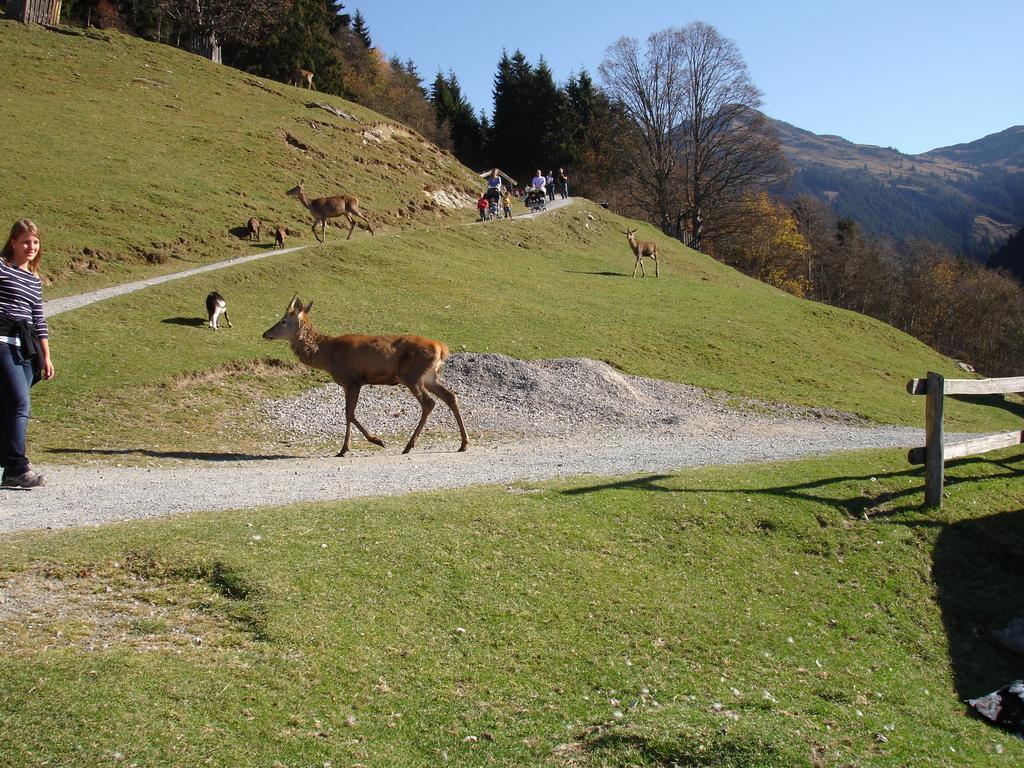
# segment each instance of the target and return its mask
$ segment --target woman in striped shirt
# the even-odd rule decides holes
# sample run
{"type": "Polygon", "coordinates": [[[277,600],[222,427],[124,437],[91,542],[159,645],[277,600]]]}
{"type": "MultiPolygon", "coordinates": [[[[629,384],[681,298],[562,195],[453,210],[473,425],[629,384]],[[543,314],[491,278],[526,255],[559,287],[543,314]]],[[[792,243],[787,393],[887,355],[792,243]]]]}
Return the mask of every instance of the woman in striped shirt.
{"type": "Polygon", "coordinates": [[[43,476],[33,472],[25,453],[27,428],[30,411],[30,390],[37,372],[42,378],[50,379],[55,375],[50,356],[47,326],[43,315],[39,271],[41,249],[37,227],[29,219],[21,219],[14,224],[7,242],[0,253],[0,463],[3,467],[2,486],[30,488],[46,484],[43,476]]]}

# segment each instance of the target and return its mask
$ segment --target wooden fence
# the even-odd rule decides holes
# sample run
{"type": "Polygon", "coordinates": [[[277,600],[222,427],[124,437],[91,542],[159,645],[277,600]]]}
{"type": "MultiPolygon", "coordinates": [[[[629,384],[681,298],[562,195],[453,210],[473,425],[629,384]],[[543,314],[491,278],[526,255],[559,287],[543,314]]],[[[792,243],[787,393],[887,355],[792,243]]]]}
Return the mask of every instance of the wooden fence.
{"type": "Polygon", "coordinates": [[[59,25],[62,0],[10,0],[7,4],[7,16],[24,23],[34,23],[46,25],[59,25]]]}
{"type": "Polygon", "coordinates": [[[1024,443],[1024,432],[1020,431],[994,434],[948,445],[944,444],[943,412],[945,395],[964,394],[975,395],[1011,393],[1024,391],[1024,377],[985,379],[946,379],[938,373],[929,372],[926,379],[911,379],[907,385],[907,391],[913,395],[926,395],[926,446],[909,450],[908,458],[911,464],[925,464],[925,506],[941,507],[944,477],[944,464],[947,461],[1024,443]]]}

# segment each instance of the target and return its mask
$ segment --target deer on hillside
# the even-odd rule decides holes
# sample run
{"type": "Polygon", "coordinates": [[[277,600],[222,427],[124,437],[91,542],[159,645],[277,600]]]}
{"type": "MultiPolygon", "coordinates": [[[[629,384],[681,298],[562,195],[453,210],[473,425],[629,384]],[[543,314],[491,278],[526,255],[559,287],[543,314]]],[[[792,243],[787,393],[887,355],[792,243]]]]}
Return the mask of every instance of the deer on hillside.
{"type": "Polygon", "coordinates": [[[275,239],[275,243],[276,247],[281,248],[285,248],[285,236],[286,232],[285,228],[281,226],[277,226],[274,232],[275,239]]]}
{"type": "Polygon", "coordinates": [[[374,231],[369,221],[359,210],[359,201],[356,196],[344,195],[310,199],[304,189],[304,182],[300,180],[297,186],[286,192],[286,195],[297,198],[310,212],[314,216],[313,232],[318,241],[324,243],[326,239],[326,225],[328,219],[345,215],[350,224],[350,228],[347,239],[349,239],[356,225],[355,217],[362,219],[372,235],[374,231]],[[317,235],[316,227],[319,222],[322,226],[323,240],[317,235]]]}
{"type": "Polygon", "coordinates": [[[314,74],[313,72],[299,68],[295,68],[292,72],[289,83],[293,86],[300,87],[304,84],[307,90],[316,90],[313,84],[314,74]]]}
{"type": "Polygon", "coordinates": [[[624,233],[636,258],[633,272],[631,277],[634,277],[638,265],[641,269],[642,277],[646,277],[642,259],[646,257],[654,260],[656,268],[656,277],[660,277],[658,247],[656,243],[645,241],[638,241],[635,236],[636,230],[628,230],[624,233]]]}
{"type": "Polygon", "coordinates": [[[226,302],[223,296],[216,291],[212,291],[206,298],[206,305],[209,327],[214,330],[218,330],[218,319],[222,314],[229,327],[233,327],[227,313],[226,302]]]}
{"type": "Polygon", "coordinates": [[[259,218],[252,217],[248,220],[246,229],[248,239],[259,241],[260,239],[261,228],[262,224],[259,218]]]}
{"type": "Polygon", "coordinates": [[[317,332],[308,317],[313,301],[304,307],[298,297],[294,297],[289,303],[281,320],[262,334],[266,340],[282,339],[288,341],[292,350],[303,364],[327,372],[345,392],[346,427],[342,450],[336,455],[343,457],[350,451],[350,430],[352,423],[371,443],[384,447],[384,440],[370,432],[356,419],[355,410],[361,388],[365,385],[405,385],[421,405],[421,417],[403,452],[407,453],[412,450],[435,404],[432,394],[440,398],[453,413],[461,435],[460,451],[467,451],[468,438],[455,394],[440,382],[439,373],[449,353],[448,347],[441,342],[415,335],[388,335],[374,336],[359,334],[328,336],[317,332]]]}

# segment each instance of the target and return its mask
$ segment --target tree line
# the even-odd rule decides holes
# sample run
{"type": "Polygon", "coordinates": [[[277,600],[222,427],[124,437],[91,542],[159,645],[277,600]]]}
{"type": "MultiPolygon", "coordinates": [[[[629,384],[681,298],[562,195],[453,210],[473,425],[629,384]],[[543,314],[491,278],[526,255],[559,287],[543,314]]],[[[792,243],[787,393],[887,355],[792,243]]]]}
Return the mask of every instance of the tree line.
{"type": "Polygon", "coordinates": [[[898,242],[889,237],[867,233],[856,220],[838,216],[833,209],[814,196],[799,196],[790,204],[761,194],[749,200],[749,227],[740,235],[717,245],[717,257],[752,276],[801,297],[852,310],[879,319],[911,335],[944,354],[967,363],[986,376],[1020,376],[1024,354],[1024,289],[1008,270],[991,268],[934,242],[921,239],[898,242]]]}

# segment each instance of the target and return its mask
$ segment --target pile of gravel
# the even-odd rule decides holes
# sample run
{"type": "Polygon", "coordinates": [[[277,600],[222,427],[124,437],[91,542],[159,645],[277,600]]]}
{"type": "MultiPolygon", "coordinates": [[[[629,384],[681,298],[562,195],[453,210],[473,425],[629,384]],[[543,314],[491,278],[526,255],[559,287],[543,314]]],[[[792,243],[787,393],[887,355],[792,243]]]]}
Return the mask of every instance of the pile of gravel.
{"type": "MultiPolygon", "coordinates": [[[[759,423],[828,418],[850,420],[849,416],[752,401],[727,405],[723,398],[696,387],[624,374],[603,362],[579,358],[525,361],[499,354],[466,352],[451,355],[442,371],[442,381],[457,394],[467,429],[474,435],[568,437],[599,432],[603,434],[627,433],[637,430],[655,434],[692,435],[726,435],[751,426],[751,419],[759,423]]],[[[264,412],[271,426],[286,434],[325,441],[342,439],[345,429],[344,391],[332,382],[294,397],[264,402],[264,412]]],[[[356,413],[364,427],[385,436],[408,436],[420,416],[420,406],[404,387],[373,386],[362,389],[356,413]]],[[[423,433],[450,436],[457,428],[449,410],[439,401],[423,433]]]]}

